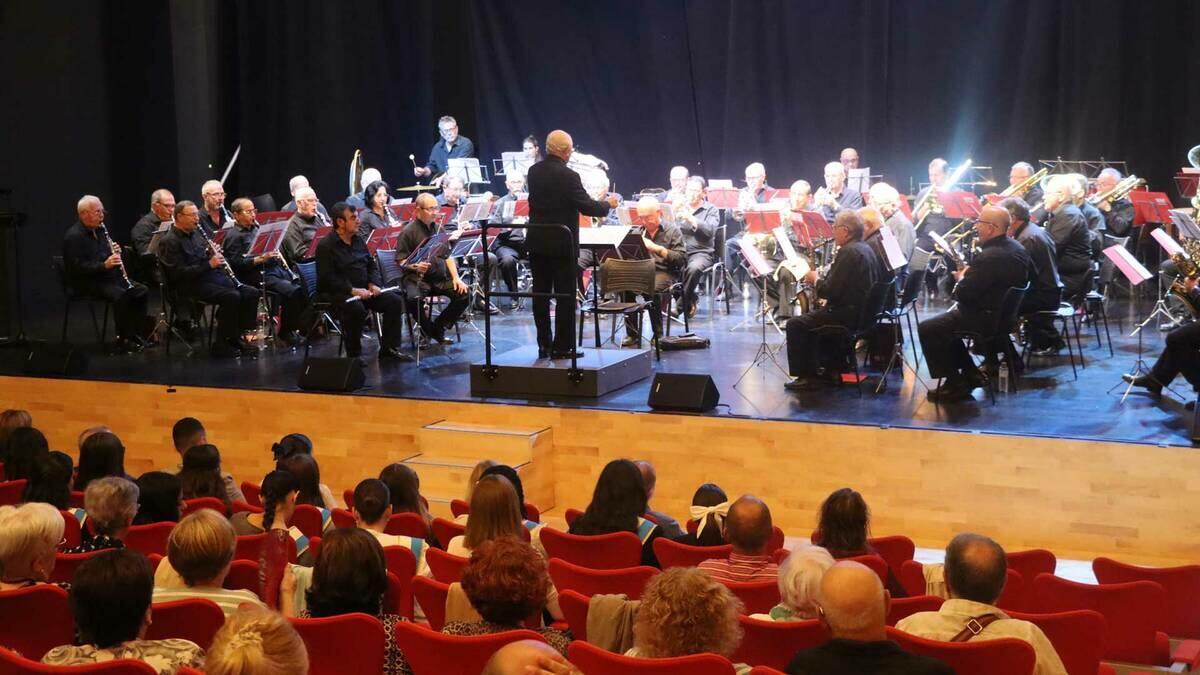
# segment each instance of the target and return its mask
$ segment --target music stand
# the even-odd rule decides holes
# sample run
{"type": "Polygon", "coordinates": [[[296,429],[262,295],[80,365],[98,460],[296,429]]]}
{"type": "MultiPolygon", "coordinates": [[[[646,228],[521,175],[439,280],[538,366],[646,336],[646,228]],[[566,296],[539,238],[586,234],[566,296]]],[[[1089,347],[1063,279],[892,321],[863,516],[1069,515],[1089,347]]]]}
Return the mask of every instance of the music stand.
{"type": "Polygon", "coordinates": [[[386,251],[394,251],[397,246],[399,237],[404,230],[404,226],[396,226],[392,227],[386,227],[373,230],[369,235],[366,243],[368,251],[373,255],[381,250],[386,251]]]}
{"type": "Polygon", "coordinates": [[[493,160],[493,166],[495,175],[500,176],[507,176],[511,173],[516,173],[522,176],[526,175],[530,166],[535,162],[528,158],[523,151],[506,151],[501,153],[501,158],[493,160]],[[495,168],[499,165],[499,169],[495,168]]]}
{"type": "MultiPolygon", "coordinates": [[[[579,248],[591,250],[593,263],[591,270],[591,284],[593,307],[598,306],[600,301],[598,283],[600,262],[609,256],[624,258],[622,250],[627,244],[631,237],[636,238],[637,243],[641,244],[641,235],[628,223],[598,227],[591,227],[580,229],[578,238],[579,248]]],[[[599,313],[593,312],[595,335],[599,336],[599,313]]],[[[582,329],[577,339],[582,343],[582,329]]],[[[601,344],[597,337],[596,348],[599,349],[601,344]]],[[[643,244],[642,252],[648,256],[643,244]]]]}
{"type": "MultiPolygon", "coordinates": [[[[753,368],[764,365],[768,361],[772,363],[786,379],[790,377],[787,370],[779,362],[776,356],[776,350],[771,347],[767,340],[767,324],[768,320],[782,336],[783,332],[770,314],[767,302],[767,295],[766,284],[773,271],[771,265],[755,246],[743,246],[742,251],[751,271],[752,277],[760,282],[760,309],[758,315],[761,331],[760,343],[752,361],[735,382],[733,386],[735,388],[753,368]]],[[[735,330],[746,321],[731,330],[735,330]]]]}
{"type": "Polygon", "coordinates": [[[405,222],[415,219],[416,207],[415,201],[411,201],[389,206],[389,207],[400,221],[405,222]]]}
{"type": "Polygon", "coordinates": [[[1177,191],[1182,199],[1189,200],[1196,196],[1198,187],[1200,187],[1200,169],[1189,167],[1184,167],[1174,177],[1177,191]]]}
{"type": "Polygon", "coordinates": [[[943,207],[943,215],[948,219],[967,220],[978,218],[981,212],[982,206],[978,198],[974,193],[967,191],[950,191],[939,193],[939,199],[943,207]]]}
{"type": "Polygon", "coordinates": [[[314,231],[314,235],[306,250],[305,257],[307,259],[312,259],[315,255],[316,249],[322,239],[334,230],[332,226],[320,226],[314,231]]]}
{"type": "Polygon", "coordinates": [[[463,158],[453,158],[448,160],[448,167],[446,173],[447,178],[448,176],[459,175],[468,186],[475,184],[486,184],[490,182],[485,175],[485,167],[482,166],[477,158],[471,157],[465,157],[463,158]]]}
{"type": "Polygon", "coordinates": [[[781,225],[781,215],[780,211],[774,208],[764,208],[761,207],[748,210],[745,213],[746,232],[753,234],[770,234],[781,225]]]}
{"type": "MultiPolygon", "coordinates": [[[[1116,268],[1124,274],[1132,288],[1155,276],[1135,259],[1123,246],[1114,245],[1104,250],[1104,254],[1110,259],[1116,268]]],[[[1130,334],[1138,337],[1137,358],[1130,372],[1123,376],[1132,380],[1146,374],[1157,382],[1143,358],[1143,344],[1142,329],[1160,314],[1173,318],[1166,309],[1164,300],[1161,295],[1153,310],[1130,334]]],[[[1178,243],[1173,240],[1166,244],[1160,236],[1170,239],[1169,235],[1159,230],[1153,235],[1165,248],[1171,244],[1179,248],[1178,243]]],[[[1134,386],[1132,382],[1128,382],[1120,402],[1124,402],[1134,386]]],[[[1107,391],[1110,393],[1125,383],[1124,378],[1107,391]]],[[[1163,383],[1158,383],[1177,395],[1180,396],[1163,383]]]]}
{"type": "Polygon", "coordinates": [[[707,200],[714,206],[720,209],[728,210],[735,209],[738,204],[738,189],[731,187],[713,187],[711,184],[706,191],[707,200]]]}
{"type": "Polygon", "coordinates": [[[1197,224],[1189,209],[1171,209],[1169,213],[1178,233],[1181,238],[1192,239],[1200,239],[1200,225],[1197,224]]]}
{"type": "Polygon", "coordinates": [[[868,193],[871,182],[870,167],[864,167],[862,168],[855,168],[847,170],[846,186],[864,195],[868,193]]]}

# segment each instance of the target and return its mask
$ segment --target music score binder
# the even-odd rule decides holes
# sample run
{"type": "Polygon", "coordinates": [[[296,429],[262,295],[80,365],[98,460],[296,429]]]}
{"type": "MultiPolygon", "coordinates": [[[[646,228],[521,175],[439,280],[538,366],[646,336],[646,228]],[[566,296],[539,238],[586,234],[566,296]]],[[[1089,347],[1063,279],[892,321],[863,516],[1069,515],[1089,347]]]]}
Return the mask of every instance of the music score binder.
{"type": "Polygon", "coordinates": [[[395,226],[376,229],[371,232],[366,242],[368,251],[373,254],[380,250],[391,251],[395,250],[400,236],[404,230],[404,226],[395,226]]]}
{"type": "Polygon", "coordinates": [[[268,224],[259,226],[247,255],[253,257],[276,253],[279,249],[288,227],[288,221],[276,221],[268,224]]]}
{"type": "Polygon", "coordinates": [[[746,226],[746,232],[758,234],[768,234],[781,225],[781,214],[779,210],[775,209],[763,209],[759,208],[747,210],[744,215],[746,226]]]}
{"type": "Polygon", "coordinates": [[[1135,191],[1129,193],[1129,197],[1135,209],[1134,225],[1155,224],[1165,225],[1173,222],[1170,213],[1172,206],[1170,199],[1164,192],[1135,191]]]}
{"type": "Polygon", "coordinates": [[[710,186],[706,192],[708,201],[717,208],[722,209],[733,209],[737,207],[739,190],[732,187],[714,187],[710,186]]]}
{"type": "Polygon", "coordinates": [[[317,247],[321,240],[331,232],[333,231],[333,226],[321,226],[316,229],[313,237],[309,244],[305,254],[305,258],[313,258],[317,247]]]}
{"type": "Polygon", "coordinates": [[[1151,273],[1133,257],[1125,247],[1118,244],[1105,249],[1103,252],[1126,277],[1131,284],[1135,286],[1154,277],[1151,273]]]}

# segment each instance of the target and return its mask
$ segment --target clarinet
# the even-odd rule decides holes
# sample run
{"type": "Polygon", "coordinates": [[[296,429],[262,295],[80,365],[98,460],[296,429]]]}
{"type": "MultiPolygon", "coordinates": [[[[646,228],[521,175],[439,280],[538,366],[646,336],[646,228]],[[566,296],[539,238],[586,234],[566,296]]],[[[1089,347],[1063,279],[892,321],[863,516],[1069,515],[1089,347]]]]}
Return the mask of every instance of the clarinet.
{"type": "Polygon", "coordinates": [[[105,225],[102,221],[98,228],[101,232],[108,243],[111,253],[119,258],[117,266],[128,289],[134,287],[128,275],[122,256],[120,248],[111,238],[105,225]]]}
{"type": "Polygon", "coordinates": [[[225,259],[220,248],[204,231],[204,227],[197,227],[196,229],[204,240],[212,254],[221,256],[222,260],[222,268],[233,283],[239,288],[244,285],[237,277],[229,262],[225,259]]]}

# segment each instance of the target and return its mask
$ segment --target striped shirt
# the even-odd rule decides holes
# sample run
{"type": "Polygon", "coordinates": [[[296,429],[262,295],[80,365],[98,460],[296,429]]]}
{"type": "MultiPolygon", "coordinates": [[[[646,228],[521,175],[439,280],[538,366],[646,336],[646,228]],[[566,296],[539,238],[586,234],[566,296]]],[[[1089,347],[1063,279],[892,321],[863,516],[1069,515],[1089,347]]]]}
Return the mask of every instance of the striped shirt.
{"type": "Polygon", "coordinates": [[[157,587],[153,590],[152,603],[157,604],[187,599],[204,599],[212,601],[221,609],[227,618],[238,610],[239,605],[246,603],[266,609],[266,605],[252,591],[204,587],[184,587],[167,588],[157,587]]]}
{"type": "Polygon", "coordinates": [[[749,582],[774,581],[778,576],[778,565],[772,561],[769,556],[748,556],[735,553],[731,553],[727,559],[710,559],[699,563],[698,568],[706,572],[720,583],[732,582],[742,583],[749,582]]]}

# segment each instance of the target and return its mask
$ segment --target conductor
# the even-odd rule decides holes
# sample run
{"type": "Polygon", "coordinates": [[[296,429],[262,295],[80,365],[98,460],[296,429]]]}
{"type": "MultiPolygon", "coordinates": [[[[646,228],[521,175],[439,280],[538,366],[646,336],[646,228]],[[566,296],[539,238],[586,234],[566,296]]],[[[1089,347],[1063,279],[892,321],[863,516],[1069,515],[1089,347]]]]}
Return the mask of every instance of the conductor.
{"type": "Polygon", "coordinates": [[[571,136],[566,131],[554,130],[548,136],[546,142],[546,158],[530,167],[527,178],[529,197],[529,220],[531,224],[560,224],[569,227],[571,236],[568,242],[565,232],[554,228],[528,228],[526,235],[526,247],[529,251],[533,293],[557,293],[571,296],[557,298],[555,328],[552,334],[550,319],[550,297],[537,295],[532,302],[540,358],[560,359],[583,356],[575,348],[574,321],[578,250],[578,224],[580,215],[603,217],[618,204],[613,194],[605,201],[591,199],[583,187],[579,174],[565,166],[574,149],[571,136]]]}

